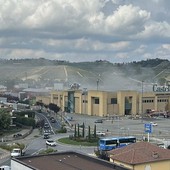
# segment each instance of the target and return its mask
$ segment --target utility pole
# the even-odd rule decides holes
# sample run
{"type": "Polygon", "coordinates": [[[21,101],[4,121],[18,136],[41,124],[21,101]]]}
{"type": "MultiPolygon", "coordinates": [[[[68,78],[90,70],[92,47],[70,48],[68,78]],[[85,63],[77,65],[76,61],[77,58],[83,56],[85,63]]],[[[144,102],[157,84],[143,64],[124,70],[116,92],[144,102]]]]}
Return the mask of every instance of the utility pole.
{"type": "Polygon", "coordinates": [[[99,79],[97,79],[97,90],[98,92],[99,80],[99,79]]]}
{"type": "Polygon", "coordinates": [[[143,122],[143,85],[144,81],[142,81],[142,91],[141,104],[141,110],[142,118],[141,122],[143,122]]]}

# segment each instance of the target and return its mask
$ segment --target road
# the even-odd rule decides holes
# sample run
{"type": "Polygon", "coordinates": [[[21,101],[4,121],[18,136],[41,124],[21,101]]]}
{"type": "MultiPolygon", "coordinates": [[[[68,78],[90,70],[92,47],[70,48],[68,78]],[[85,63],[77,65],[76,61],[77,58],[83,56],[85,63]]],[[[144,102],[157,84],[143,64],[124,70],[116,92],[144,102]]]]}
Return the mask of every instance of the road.
{"type": "MultiPolygon", "coordinates": [[[[96,119],[99,119],[99,117],[82,115],[70,114],[65,115],[71,117],[72,117],[72,121],[70,121],[73,125],[73,130],[74,128],[74,124],[80,123],[78,124],[82,125],[84,121],[86,129],[89,125],[93,131],[94,125],[96,125],[97,131],[106,131],[108,136],[126,136],[131,135],[136,136],[139,140],[143,139],[143,136],[147,137],[147,135],[144,131],[144,124],[153,121],[151,122],[155,122],[159,125],[154,127],[153,126],[153,131],[150,135],[150,138],[156,138],[160,139],[166,143],[166,145],[170,145],[170,134],[169,130],[170,126],[169,121],[170,123],[170,119],[165,118],[153,119],[142,119],[144,120],[139,119],[135,120],[129,119],[127,117],[123,117],[118,119],[111,120],[107,119],[104,118],[104,119],[103,123],[94,123],[96,119]]],[[[40,135],[38,130],[33,132],[32,137],[25,139],[24,140],[20,142],[27,143],[28,143],[27,148],[26,155],[35,155],[40,151],[47,148],[46,147],[45,140],[42,135],[40,135]],[[39,137],[34,137],[34,136],[38,136],[39,137]]],[[[77,146],[67,145],[59,143],[58,142],[56,147],[54,147],[58,152],[72,150],[82,152],[88,154],[93,154],[96,147],[91,147],[77,146]]],[[[65,134],[52,134],[51,137],[52,139],[57,140],[62,137],[67,137],[74,132],[69,132],[65,134]]],[[[55,125],[51,125],[52,130],[53,129],[59,126],[54,124],[55,125]]],[[[10,164],[10,160],[8,159],[6,163],[5,162],[6,165],[10,164]]]]}
{"type": "MultiPolygon", "coordinates": [[[[47,147],[45,143],[46,139],[45,141],[42,136],[38,138],[37,139],[32,141],[27,148],[26,155],[35,155],[39,153],[40,151],[48,149],[47,148],[47,147]]],[[[51,147],[59,152],[62,151],[74,150],[72,151],[80,151],[88,154],[92,154],[94,152],[94,148],[97,148],[95,147],[84,147],[80,145],[81,146],[76,146],[64,144],[57,142],[57,146],[53,147],[51,147]]],[[[56,141],[60,138],[67,137],[71,134],[68,133],[66,134],[60,134],[52,135],[51,134],[50,139],[52,139],[56,141]]],[[[50,147],[49,145],[48,148],[50,147]]]]}

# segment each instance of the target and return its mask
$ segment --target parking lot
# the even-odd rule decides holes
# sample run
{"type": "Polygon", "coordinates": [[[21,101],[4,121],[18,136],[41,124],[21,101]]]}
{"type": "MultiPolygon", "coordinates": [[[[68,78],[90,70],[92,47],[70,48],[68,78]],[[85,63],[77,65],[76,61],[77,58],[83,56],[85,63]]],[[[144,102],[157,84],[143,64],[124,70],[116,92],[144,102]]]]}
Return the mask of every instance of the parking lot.
{"type": "Polygon", "coordinates": [[[135,136],[140,140],[142,140],[145,136],[147,139],[148,135],[146,132],[145,134],[145,124],[147,124],[151,122],[154,123],[158,124],[154,126],[152,126],[152,133],[149,134],[151,138],[157,138],[163,140],[170,140],[170,135],[169,131],[170,125],[169,126],[170,119],[161,117],[162,118],[149,118],[131,119],[127,117],[117,117],[116,119],[102,118],[100,117],[83,115],[73,114],[68,113],[67,116],[72,117],[72,121],[70,121],[72,125],[77,124],[82,125],[84,122],[86,129],[89,125],[90,126],[92,131],[94,129],[94,125],[96,125],[96,127],[97,131],[101,131],[106,133],[107,136],[135,136]],[[98,120],[101,119],[103,120],[102,123],[95,123],[96,120],[98,120]]]}

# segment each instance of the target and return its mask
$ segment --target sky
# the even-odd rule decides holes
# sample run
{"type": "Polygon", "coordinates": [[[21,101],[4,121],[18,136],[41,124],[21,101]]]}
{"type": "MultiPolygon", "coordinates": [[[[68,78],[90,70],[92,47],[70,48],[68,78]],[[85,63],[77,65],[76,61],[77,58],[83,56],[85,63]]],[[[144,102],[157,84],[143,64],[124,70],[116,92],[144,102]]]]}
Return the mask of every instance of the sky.
{"type": "Polygon", "coordinates": [[[99,60],[106,60],[114,63],[138,61],[157,58],[170,60],[170,1],[168,0],[0,0],[0,59],[14,59],[43,58],[53,60],[64,60],[72,62],[94,61],[99,60]]]}

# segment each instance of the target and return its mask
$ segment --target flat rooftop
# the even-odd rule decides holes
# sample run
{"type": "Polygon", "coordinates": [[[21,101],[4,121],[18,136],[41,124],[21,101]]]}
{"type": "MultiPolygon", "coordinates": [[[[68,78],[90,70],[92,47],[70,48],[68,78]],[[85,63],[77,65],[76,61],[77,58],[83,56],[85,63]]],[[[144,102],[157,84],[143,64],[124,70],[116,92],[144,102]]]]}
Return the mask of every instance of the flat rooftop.
{"type": "Polygon", "coordinates": [[[53,154],[43,155],[31,156],[27,157],[13,158],[12,161],[15,161],[25,166],[25,167],[29,167],[33,169],[44,170],[50,170],[55,168],[56,166],[57,168],[57,170],[77,170],[75,169],[82,170],[119,170],[127,170],[124,168],[118,167],[112,163],[90,156],[80,153],[69,151],[71,152],[62,152],[53,154]]]}

